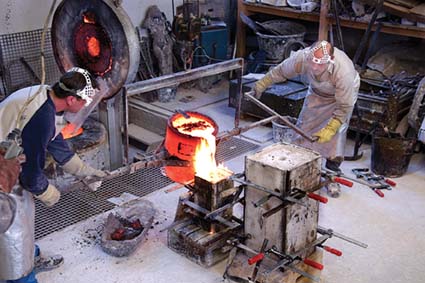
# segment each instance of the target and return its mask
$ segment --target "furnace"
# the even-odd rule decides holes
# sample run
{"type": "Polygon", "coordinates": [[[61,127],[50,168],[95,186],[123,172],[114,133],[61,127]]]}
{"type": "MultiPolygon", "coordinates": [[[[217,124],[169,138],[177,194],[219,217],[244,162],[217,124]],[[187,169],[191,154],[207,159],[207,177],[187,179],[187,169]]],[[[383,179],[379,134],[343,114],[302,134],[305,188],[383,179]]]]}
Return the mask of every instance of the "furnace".
{"type": "Polygon", "coordinates": [[[103,100],[98,107],[100,120],[107,128],[109,147],[110,169],[115,169],[121,166],[125,161],[122,155],[122,139],[120,134],[122,125],[120,113],[122,108],[120,99],[116,99],[116,94],[120,92],[124,84],[132,82],[136,76],[139,65],[140,55],[139,41],[132,22],[118,1],[108,0],[67,0],[61,2],[56,9],[52,21],[51,35],[53,51],[56,61],[61,72],[76,66],[86,69],[97,78],[101,86],[101,92],[103,100]]]}
{"type": "Polygon", "coordinates": [[[122,7],[109,0],[94,0],[90,1],[78,0],[67,0],[60,3],[55,12],[52,22],[52,42],[55,58],[62,72],[76,66],[87,69],[93,74],[104,79],[108,86],[108,92],[104,97],[111,97],[117,93],[125,83],[133,81],[137,72],[140,58],[138,39],[131,21],[122,7]]]}

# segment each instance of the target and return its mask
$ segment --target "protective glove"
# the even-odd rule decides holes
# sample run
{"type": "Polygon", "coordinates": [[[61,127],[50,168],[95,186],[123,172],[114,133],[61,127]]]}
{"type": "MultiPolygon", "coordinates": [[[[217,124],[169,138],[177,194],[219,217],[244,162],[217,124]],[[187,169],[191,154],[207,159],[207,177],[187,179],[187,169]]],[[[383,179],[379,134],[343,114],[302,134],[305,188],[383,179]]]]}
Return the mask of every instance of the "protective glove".
{"type": "Polygon", "coordinates": [[[108,174],[100,170],[98,170],[86,164],[81,160],[77,154],[73,154],[75,155],[66,163],[62,166],[63,170],[68,173],[69,173],[78,177],[85,177],[89,176],[104,177],[108,174]]]}
{"type": "Polygon", "coordinates": [[[260,99],[262,95],[262,94],[269,86],[273,84],[273,82],[270,74],[268,72],[264,77],[256,82],[253,89],[255,93],[255,95],[254,93],[255,98],[260,99]]]}
{"type": "Polygon", "coordinates": [[[20,164],[18,158],[8,159],[9,160],[4,159],[3,155],[1,153],[0,156],[0,190],[5,192],[6,193],[10,193],[13,187],[16,183],[20,172],[20,164]]]}
{"type": "Polygon", "coordinates": [[[318,137],[317,143],[324,143],[329,142],[336,133],[340,127],[341,127],[342,123],[339,119],[335,118],[332,118],[324,128],[323,128],[319,131],[312,135],[318,137]]]}
{"type": "Polygon", "coordinates": [[[50,207],[57,203],[59,201],[61,194],[59,190],[54,186],[50,184],[49,184],[45,192],[40,195],[35,195],[35,198],[39,199],[41,201],[48,207],[50,207]]]}

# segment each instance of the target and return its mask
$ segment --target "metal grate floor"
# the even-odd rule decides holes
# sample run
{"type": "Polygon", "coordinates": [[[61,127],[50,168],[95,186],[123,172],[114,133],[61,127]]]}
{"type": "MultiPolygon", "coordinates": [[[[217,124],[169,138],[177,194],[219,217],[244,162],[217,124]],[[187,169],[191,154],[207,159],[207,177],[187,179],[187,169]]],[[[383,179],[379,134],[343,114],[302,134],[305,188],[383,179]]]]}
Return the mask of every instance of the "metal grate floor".
{"type": "MultiPolygon", "coordinates": [[[[74,191],[63,194],[59,203],[50,208],[44,206],[40,201],[36,200],[35,229],[35,238],[38,239],[52,233],[93,216],[107,211],[114,208],[114,204],[107,201],[108,198],[120,196],[124,192],[130,193],[136,196],[142,197],[157,190],[161,189],[172,183],[168,178],[162,175],[159,168],[149,168],[147,169],[142,169],[130,175],[123,175],[104,182],[97,192],[85,191],[74,191]]],[[[250,142],[237,138],[232,138],[219,144],[217,151],[217,161],[221,162],[232,159],[242,154],[255,149],[259,146],[250,142]]]]}

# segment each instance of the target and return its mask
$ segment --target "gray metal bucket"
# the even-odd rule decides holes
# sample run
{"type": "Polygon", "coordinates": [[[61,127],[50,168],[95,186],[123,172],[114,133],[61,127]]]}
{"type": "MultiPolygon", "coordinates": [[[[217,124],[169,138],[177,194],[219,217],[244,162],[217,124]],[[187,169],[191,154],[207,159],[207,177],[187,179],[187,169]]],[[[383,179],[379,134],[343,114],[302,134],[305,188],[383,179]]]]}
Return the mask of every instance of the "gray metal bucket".
{"type": "Polygon", "coordinates": [[[256,33],[259,46],[260,49],[264,50],[268,59],[277,61],[281,61],[285,59],[290,55],[290,51],[299,49],[305,47],[305,45],[303,42],[306,29],[303,25],[296,23],[288,21],[282,20],[272,20],[261,23],[265,27],[269,27],[273,30],[278,31],[282,35],[275,35],[265,34],[258,32],[256,33]]]}
{"type": "MultiPolygon", "coordinates": [[[[278,120],[274,121],[272,121],[273,137],[273,141],[276,143],[282,142],[291,143],[295,133],[291,128],[283,124],[278,120]]],[[[293,117],[288,117],[289,122],[290,122],[295,125],[297,123],[297,119],[293,117]]]]}

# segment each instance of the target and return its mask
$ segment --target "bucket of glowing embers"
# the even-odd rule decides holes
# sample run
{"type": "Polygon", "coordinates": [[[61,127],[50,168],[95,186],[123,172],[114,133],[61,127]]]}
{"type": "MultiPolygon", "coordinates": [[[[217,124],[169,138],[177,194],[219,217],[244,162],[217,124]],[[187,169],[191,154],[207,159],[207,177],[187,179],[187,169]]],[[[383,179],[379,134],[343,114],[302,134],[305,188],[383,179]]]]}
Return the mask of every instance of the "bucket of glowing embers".
{"type": "Polygon", "coordinates": [[[135,199],[120,206],[113,210],[108,216],[105,222],[100,243],[102,250],[111,255],[119,257],[127,256],[135,250],[146,236],[147,232],[152,225],[155,213],[154,207],[152,203],[146,200],[140,199],[135,199]]]}
{"type": "Polygon", "coordinates": [[[221,166],[217,166],[215,158],[216,148],[216,136],[218,132],[218,127],[214,120],[207,116],[196,112],[184,112],[183,114],[179,113],[174,114],[168,121],[164,146],[171,158],[188,161],[188,166],[184,167],[178,166],[165,166],[165,174],[172,180],[179,183],[186,184],[193,183],[195,174],[200,177],[206,180],[213,180],[220,177],[215,175],[219,174],[225,169],[221,166]]]}

